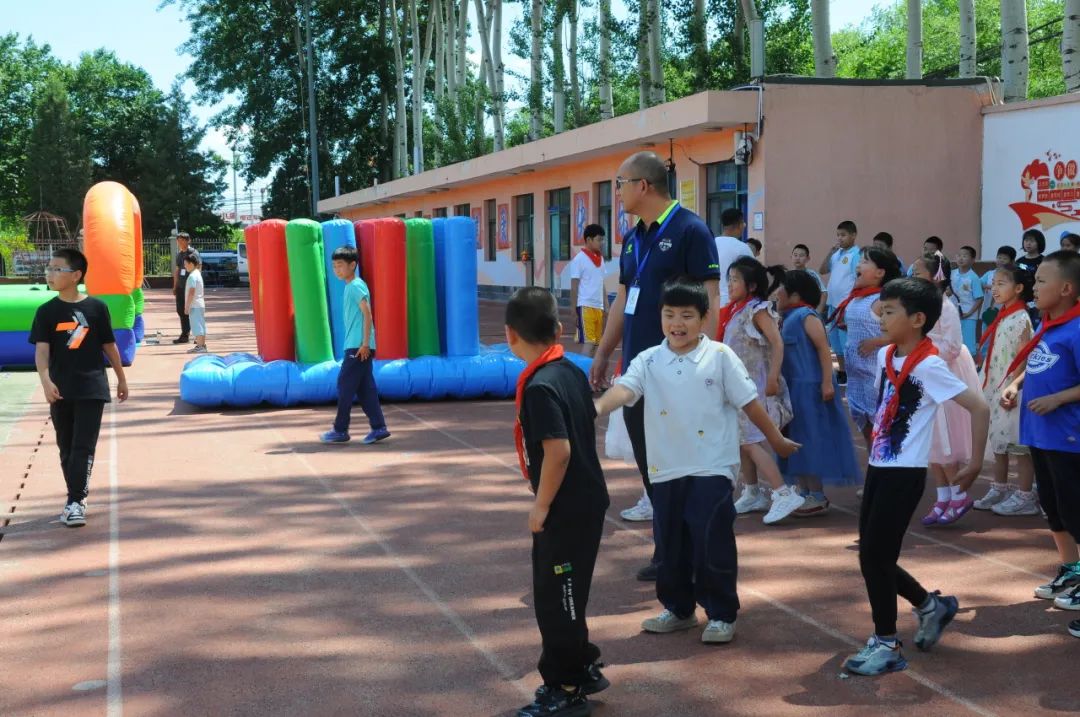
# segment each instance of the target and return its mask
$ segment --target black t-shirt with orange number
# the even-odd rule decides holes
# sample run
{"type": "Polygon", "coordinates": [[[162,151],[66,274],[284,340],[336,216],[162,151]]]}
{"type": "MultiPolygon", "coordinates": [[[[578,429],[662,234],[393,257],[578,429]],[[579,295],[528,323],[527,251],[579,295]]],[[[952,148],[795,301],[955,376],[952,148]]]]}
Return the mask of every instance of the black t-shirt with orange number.
{"type": "Polygon", "coordinates": [[[56,297],[37,308],[29,339],[30,343],[46,342],[50,345],[49,375],[64,400],[110,400],[109,382],[105,373],[106,362],[102,350],[104,345],[115,342],[108,310],[105,303],[93,297],[87,297],[77,302],[66,302],[56,297]]]}

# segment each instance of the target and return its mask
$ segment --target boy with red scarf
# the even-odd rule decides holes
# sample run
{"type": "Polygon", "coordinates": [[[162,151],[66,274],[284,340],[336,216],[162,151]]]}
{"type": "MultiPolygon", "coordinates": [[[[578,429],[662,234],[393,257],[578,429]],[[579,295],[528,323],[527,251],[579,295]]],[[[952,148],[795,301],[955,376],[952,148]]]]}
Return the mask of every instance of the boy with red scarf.
{"type": "Polygon", "coordinates": [[[594,406],[587,376],[566,358],[558,341],[562,329],[554,296],[544,288],[534,287],[519,289],[509,300],[505,313],[506,337],[512,352],[527,364],[517,381],[516,400],[515,444],[522,473],[536,497],[527,521],[533,538],[532,554],[534,606],[543,646],[538,666],[544,684],[537,689],[534,702],[518,710],[517,717],[574,717],[591,713],[585,696],[605,689],[609,684],[600,671],[600,650],[589,641],[585,616],[590,587],[609,499],[596,448],[594,406]]]}
{"type": "Polygon", "coordinates": [[[877,675],[907,668],[897,636],[897,595],[911,602],[918,624],[914,642],[920,650],[929,651],[958,610],[957,598],[929,592],[897,564],[904,535],[924,492],[935,416],[939,405],[951,399],[971,413],[972,439],[972,460],[956,477],[963,491],[970,487],[982,467],[989,422],[989,407],[979,392],[952,374],[927,335],[941,316],[942,297],[936,285],[924,279],[902,277],[886,284],[879,295],[881,329],[891,344],[878,351],[878,406],[874,420],[867,472],[859,519],[859,558],[876,628],[864,649],[844,660],[845,669],[857,675],[877,675]]]}
{"type": "Polygon", "coordinates": [[[605,315],[607,311],[607,294],[605,290],[602,247],[606,232],[600,225],[592,224],[585,227],[583,232],[585,245],[570,263],[571,289],[571,301],[576,311],[577,329],[577,343],[588,344],[590,357],[594,355],[602,338],[605,315]]]}
{"type": "MultiPolygon", "coordinates": [[[[1023,388],[1019,440],[1031,450],[1040,502],[1045,512],[1062,561],[1057,577],[1051,583],[1036,590],[1036,596],[1053,600],[1057,608],[1080,611],[1080,562],[1077,558],[1077,544],[1080,540],[1080,480],[1077,476],[1077,467],[1080,463],[1080,278],[1080,256],[1070,251],[1057,251],[1046,256],[1036,271],[1034,292],[1036,305],[1043,317],[1034,336],[1019,352],[1009,368],[1009,375],[1023,366],[1027,368],[1004,392],[1002,401],[1015,403],[1020,384],[1023,388]]],[[[1069,633],[1080,638],[1080,619],[1069,623],[1069,633]]]]}

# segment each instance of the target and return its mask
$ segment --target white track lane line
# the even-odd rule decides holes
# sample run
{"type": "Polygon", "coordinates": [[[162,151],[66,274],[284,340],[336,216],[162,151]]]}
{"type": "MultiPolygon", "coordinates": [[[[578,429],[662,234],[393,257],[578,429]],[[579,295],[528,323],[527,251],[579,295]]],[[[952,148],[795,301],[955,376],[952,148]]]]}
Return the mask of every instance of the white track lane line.
{"type": "MultiPolygon", "coordinates": [[[[768,594],[753,588],[740,586],[740,589],[754,596],[773,607],[830,636],[848,646],[857,649],[864,645],[853,637],[831,627],[768,594]]],[[[910,668],[901,673],[926,688],[982,717],[998,717],[995,713],[961,696],[910,668]]],[[[396,404],[394,408],[433,430],[516,473],[519,468],[490,453],[431,423],[396,404]]],[[[604,519],[617,529],[630,533],[640,538],[644,544],[652,545],[652,539],[643,532],[627,527],[609,516],[604,519]]]]}
{"type": "MultiPolygon", "coordinates": [[[[290,449],[290,453],[320,484],[329,495],[361,529],[408,578],[470,644],[495,670],[503,679],[514,685],[523,696],[531,699],[534,693],[518,680],[513,669],[481,642],[459,613],[455,610],[402,559],[390,544],[377,533],[363,517],[353,510],[352,506],[340,496],[335,487],[309,462],[305,456],[290,449]]],[[[279,443],[284,446],[289,446],[278,428],[269,424],[260,415],[259,420],[274,432],[279,443]]]]}
{"type": "Polygon", "coordinates": [[[109,564],[108,590],[109,594],[108,613],[108,648],[106,694],[107,717],[121,717],[123,712],[121,618],[119,526],[119,491],[118,446],[116,422],[116,401],[109,403],[110,438],[109,443],[109,486],[110,508],[108,560],[109,564]]]}

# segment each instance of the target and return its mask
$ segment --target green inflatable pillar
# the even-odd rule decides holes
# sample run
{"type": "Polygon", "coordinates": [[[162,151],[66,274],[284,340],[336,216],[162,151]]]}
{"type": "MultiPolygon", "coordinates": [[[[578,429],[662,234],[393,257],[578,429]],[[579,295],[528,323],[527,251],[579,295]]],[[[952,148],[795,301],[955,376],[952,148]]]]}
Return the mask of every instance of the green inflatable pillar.
{"type": "Polygon", "coordinates": [[[333,360],[333,354],[325,284],[325,267],[323,253],[322,226],[309,218],[289,221],[285,229],[289,276],[293,300],[297,362],[310,364],[333,360]]]}
{"type": "MultiPolygon", "coordinates": [[[[440,355],[440,350],[433,228],[431,220],[418,218],[406,220],[407,266],[407,305],[409,356],[440,355]]],[[[378,301],[378,297],[373,297],[373,301],[378,301]]]]}

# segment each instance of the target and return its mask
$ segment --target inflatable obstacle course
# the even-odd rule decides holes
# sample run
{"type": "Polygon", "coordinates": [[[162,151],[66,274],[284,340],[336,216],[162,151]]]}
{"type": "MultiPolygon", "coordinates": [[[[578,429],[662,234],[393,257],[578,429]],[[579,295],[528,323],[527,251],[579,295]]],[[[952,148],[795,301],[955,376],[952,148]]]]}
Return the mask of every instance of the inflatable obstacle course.
{"type": "MultiPolygon", "coordinates": [[[[332,251],[346,244],[358,248],[360,277],[369,285],[376,336],[375,379],[383,400],[501,398],[511,397],[524,363],[511,354],[506,344],[489,348],[480,346],[477,289],[476,224],[470,217],[441,219],[375,219],[350,223],[339,219],[326,222],[266,220],[246,230],[258,354],[204,355],[187,363],[180,377],[180,398],[199,407],[320,404],[336,402],[336,383],[344,348],[344,283],[333,275],[332,251]]],[[[568,357],[587,371],[591,360],[568,352],[568,357]]]]}

